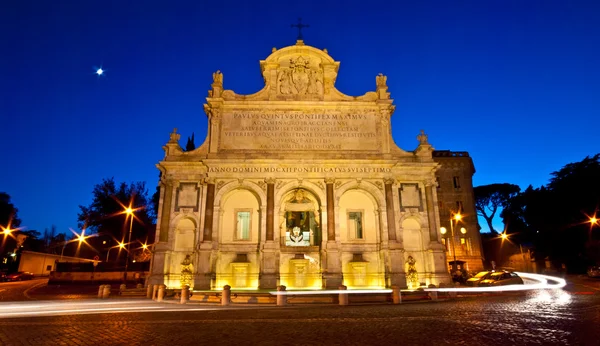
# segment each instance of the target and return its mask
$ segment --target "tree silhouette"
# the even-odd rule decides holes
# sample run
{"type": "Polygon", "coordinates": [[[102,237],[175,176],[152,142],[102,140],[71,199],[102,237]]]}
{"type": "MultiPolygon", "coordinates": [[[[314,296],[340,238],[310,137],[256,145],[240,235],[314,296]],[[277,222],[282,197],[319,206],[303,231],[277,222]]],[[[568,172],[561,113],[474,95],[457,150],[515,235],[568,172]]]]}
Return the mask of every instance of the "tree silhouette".
{"type": "Polygon", "coordinates": [[[475,202],[476,212],[485,219],[487,223],[491,233],[495,234],[498,233],[493,227],[492,222],[499,208],[503,208],[507,207],[511,199],[517,195],[520,191],[520,187],[516,185],[505,183],[501,184],[494,184],[478,186],[474,188],[475,202]]]}
{"type": "Polygon", "coordinates": [[[191,151],[195,150],[196,147],[194,141],[194,133],[192,133],[192,136],[188,138],[185,149],[185,151],[191,151]]]}

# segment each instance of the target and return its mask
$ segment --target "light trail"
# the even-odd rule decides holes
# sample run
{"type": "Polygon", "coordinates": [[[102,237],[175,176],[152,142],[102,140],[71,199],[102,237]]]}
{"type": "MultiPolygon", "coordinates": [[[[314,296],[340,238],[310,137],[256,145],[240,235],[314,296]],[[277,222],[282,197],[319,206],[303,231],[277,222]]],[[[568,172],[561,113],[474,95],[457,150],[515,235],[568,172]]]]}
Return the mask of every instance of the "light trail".
{"type": "Polygon", "coordinates": [[[449,288],[430,288],[424,289],[424,291],[431,292],[463,292],[467,293],[472,292],[490,292],[513,291],[538,290],[543,289],[559,289],[566,286],[566,281],[561,278],[545,275],[528,273],[514,272],[522,278],[537,281],[535,284],[523,284],[486,287],[449,288]],[[552,284],[548,283],[548,281],[556,282],[552,284]]]}
{"type": "Polygon", "coordinates": [[[357,294],[380,293],[392,293],[392,289],[362,289],[358,290],[316,290],[312,291],[308,290],[309,291],[276,291],[268,292],[272,295],[311,295],[334,294],[357,294]]]}

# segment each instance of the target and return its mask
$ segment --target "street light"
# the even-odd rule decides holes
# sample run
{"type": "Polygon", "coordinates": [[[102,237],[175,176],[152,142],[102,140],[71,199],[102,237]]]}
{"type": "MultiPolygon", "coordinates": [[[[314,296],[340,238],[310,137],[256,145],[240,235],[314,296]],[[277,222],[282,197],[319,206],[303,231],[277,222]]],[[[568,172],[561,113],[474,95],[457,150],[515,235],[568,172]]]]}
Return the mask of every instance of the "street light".
{"type": "Polygon", "coordinates": [[[120,247],[118,248],[123,249],[125,248],[125,244],[121,242],[118,242],[118,245],[114,246],[109,248],[107,253],[106,262],[108,262],[109,258],[109,254],[111,249],[114,248],[120,247]]]}
{"type": "Polygon", "coordinates": [[[130,248],[132,229],[134,215],[134,211],[131,207],[131,204],[129,207],[125,208],[124,213],[128,216],[126,217],[130,217],[130,223],[128,240],[127,245],[127,252],[125,268],[124,275],[124,283],[128,282],[127,281],[128,267],[130,251],[129,252],[130,248]]]}
{"type": "MultiPolygon", "coordinates": [[[[455,242],[454,237],[454,220],[457,223],[462,220],[462,216],[460,213],[456,213],[450,218],[451,240],[451,244],[453,256],[453,271],[455,271],[457,266],[456,259],[455,245],[454,242],[455,242]]],[[[445,227],[441,227],[440,231],[443,235],[447,233],[447,231],[445,227]]],[[[467,230],[463,227],[459,230],[462,234],[466,234],[467,230]]]]}
{"type": "Polygon", "coordinates": [[[81,234],[76,233],[71,229],[72,232],[75,233],[76,237],[73,239],[64,242],[62,247],[60,260],[62,260],[63,256],[64,250],[67,244],[73,242],[77,241],[79,242],[77,252],[78,254],[79,248],[86,238],[88,238],[89,236],[86,237],[85,234],[85,229],[83,229],[81,234]]]}

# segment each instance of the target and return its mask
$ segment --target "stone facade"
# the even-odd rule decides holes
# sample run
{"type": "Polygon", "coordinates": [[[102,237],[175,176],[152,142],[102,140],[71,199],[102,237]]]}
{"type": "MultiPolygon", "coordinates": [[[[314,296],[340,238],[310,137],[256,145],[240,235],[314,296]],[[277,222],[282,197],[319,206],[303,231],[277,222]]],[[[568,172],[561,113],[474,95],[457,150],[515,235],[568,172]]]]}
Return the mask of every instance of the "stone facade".
{"type": "Polygon", "coordinates": [[[334,87],[339,65],[327,52],[298,42],[293,46],[275,50],[260,65],[265,84],[263,89],[252,95],[240,95],[224,88],[223,73],[215,71],[204,109],[208,117],[208,132],[205,142],[194,151],[184,152],[178,144],[180,137],[174,130],[164,148],[166,156],[157,166],[161,173],[161,191],[156,239],[149,282],[176,288],[181,286],[182,267],[193,273],[193,289],[220,289],[226,284],[235,289],[273,288],[283,284],[291,289],[336,288],[342,284],[352,288],[381,288],[396,285],[406,287],[407,259],[412,256],[421,283],[436,284],[449,281],[445,248],[441,241],[436,174],[440,167],[432,155],[433,150],[424,132],[417,136],[418,143],[415,151],[404,151],[396,146],[391,136],[390,121],[394,108],[384,75],[375,76],[376,90],[357,97],[345,95],[334,87]]]}

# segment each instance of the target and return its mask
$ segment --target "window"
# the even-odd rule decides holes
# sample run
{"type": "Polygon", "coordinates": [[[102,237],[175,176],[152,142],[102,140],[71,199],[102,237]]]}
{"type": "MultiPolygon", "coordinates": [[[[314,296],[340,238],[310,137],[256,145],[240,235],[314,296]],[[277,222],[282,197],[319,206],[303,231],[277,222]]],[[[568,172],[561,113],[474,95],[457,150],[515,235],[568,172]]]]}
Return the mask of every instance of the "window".
{"type": "Polygon", "coordinates": [[[236,227],[235,240],[250,240],[251,218],[251,210],[236,210],[236,227]]]}
{"type": "Polygon", "coordinates": [[[443,244],[446,251],[448,251],[447,243],[447,239],[445,238],[441,238],[442,244],[443,244]]]}
{"type": "Polygon", "coordinates": [[[460,188],[460,181],[458,176],[454,176],[453,178],[454,188],[456,189],[460,188]]]}
{"type": "Polygon", "coordinates": [[[456,201],[456,205],[457,213],[462,213],[463,211],[463,205],[462,201],[456,201]]]}
{"type": "Polygon", "coordinates": [[[362,222],[363,216],[363,211],[352,211],[348,210],[348,227],[349,235],[351,239],[364,239],[362,222]]]}

